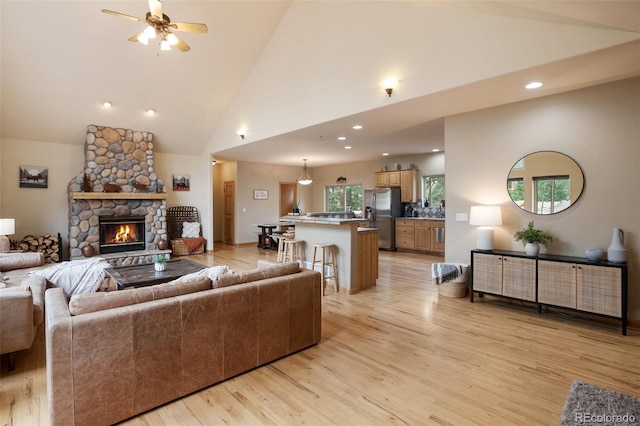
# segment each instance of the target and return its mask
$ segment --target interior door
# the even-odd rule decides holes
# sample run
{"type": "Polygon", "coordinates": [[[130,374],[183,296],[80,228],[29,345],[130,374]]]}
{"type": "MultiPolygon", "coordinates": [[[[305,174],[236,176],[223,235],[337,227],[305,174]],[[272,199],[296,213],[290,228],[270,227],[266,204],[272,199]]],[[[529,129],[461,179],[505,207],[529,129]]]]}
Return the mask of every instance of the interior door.
{"type": "Polygon", "coordinates": [[[225,244],[234,244],[235,240],[234,238],[235,232],[235,181],[224,181],[224,213],[223,236],[223,240],[225,244]]]}
{"type": "Polygon", "coordinates": [[[291,182],[280,182],[279,216],[282,217],[293,211],[293,204],[297,199],[297,183],[291,182]]]}

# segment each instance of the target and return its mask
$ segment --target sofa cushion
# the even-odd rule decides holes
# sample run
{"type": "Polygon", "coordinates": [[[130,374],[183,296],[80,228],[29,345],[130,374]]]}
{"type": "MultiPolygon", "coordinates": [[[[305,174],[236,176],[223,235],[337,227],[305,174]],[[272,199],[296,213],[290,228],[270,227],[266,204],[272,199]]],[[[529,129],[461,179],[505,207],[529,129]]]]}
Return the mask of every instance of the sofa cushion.
{"type": "Polygon", "coordinates": [[[276,265],[265,267],[263,267],[240,273],[240,282],[245,283],[250,282],[287,275],[299,272],[300,267],[298,262],[293,262],[280,263],[276,265]]]}
{"type": "Polygon", "coordinates": [[[78,315],[110,309],[161,299],[192,293],[205,290],[211,289],[211,281],[208,277],[203,276],[187,279],[178,279],[168,282],[151,286],[111,292],[84,293],[72,296],[69,305],[69,310],[72,315],[78,315]]]}
{"type": "Polygon", "coordinates": [[[0,271],[5,271],[26,268],[43,265],[44,263],[44,258],[43,254],[38,252],[39,253],[4,253],[0,254],[0,271]]]}
{"type": "Polygon", "coordinates": [[[211,289],[212,285],[212,280],[205,276],[199,276],[186,279],[179,279],[166,283],[156,285],[151,287],[154,296],[154,300],[188,294],[211,289]]]}
{"type": "Polygon", "coordinates": [[[110,292],[84,293],[71,296],[69,304],[69,310],[72,315],[79,315],[140,303],[153,300],[153,291],[148,287],[142,287],[129,290],[110,292]]]}

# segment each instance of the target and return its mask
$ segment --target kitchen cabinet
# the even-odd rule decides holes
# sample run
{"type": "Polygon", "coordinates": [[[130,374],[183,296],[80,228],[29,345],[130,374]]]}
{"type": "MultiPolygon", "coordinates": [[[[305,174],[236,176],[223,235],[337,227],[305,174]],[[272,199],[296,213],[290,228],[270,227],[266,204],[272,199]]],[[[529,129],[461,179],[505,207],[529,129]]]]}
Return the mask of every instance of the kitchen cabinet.
{"type": "Polygon", "coordinates": [[[471,250],[471,284],[470,301],[474,302],[474,292],[480,295],[488,294],[536,303],[539,313],[543,306],[555,307],[620,319],[622,326],[622,334],[626,336],[628,303],[627,295],[628,289],[628,269],[626,264],[603,262],[592,262],[585,258],[553,255],[540,255],[536,257],[530,257],[521,252],[471,250]]]}
{"type": "Polygon", "coordinates": [[[396,248],[409,249],[415,249],[415,221],[408,219],[396,219],[395,223],[396,229],[396,248]]]}
{"type": "Polygon", "coordinates": [[[445,245],[444,234],[444,221],[433,221],[422,219],[396,219],[396,247],[400,249],[407,249],[425,252],[433,252],[443,254],[445,245]]]}
{"type": "Polygon", "coordinates": [[[401,173],[400,169],[395,171],[391,171],[375,172],[375,187],[401,187],[401,173]]]}
{"type": "Polygon", "coordinates": [[[417,203],[420,198],[419,171],[416,169],[411,169],[409,170],[401,170],[400,175],[401,185],[400,183],[401,191],[401,201],[407,203],[417,203]]]}

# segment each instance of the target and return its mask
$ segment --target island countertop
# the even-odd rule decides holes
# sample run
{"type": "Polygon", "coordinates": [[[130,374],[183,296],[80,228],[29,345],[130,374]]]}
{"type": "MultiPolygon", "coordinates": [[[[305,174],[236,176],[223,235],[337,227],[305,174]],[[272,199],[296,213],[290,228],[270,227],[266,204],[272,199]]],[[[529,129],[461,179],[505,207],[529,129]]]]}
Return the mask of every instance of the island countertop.
{"type": "Polygon", "coordinates": [[[308,223],[323,224],[334,225],[353,224],[368,223],[371,221],[366,219],[356,218],[352,218],[348,219],[344,218],[313,217],[305,216],[294,216],[288,215],[280,218],[280,221],[284,221],[298,223],[308,223]]]}

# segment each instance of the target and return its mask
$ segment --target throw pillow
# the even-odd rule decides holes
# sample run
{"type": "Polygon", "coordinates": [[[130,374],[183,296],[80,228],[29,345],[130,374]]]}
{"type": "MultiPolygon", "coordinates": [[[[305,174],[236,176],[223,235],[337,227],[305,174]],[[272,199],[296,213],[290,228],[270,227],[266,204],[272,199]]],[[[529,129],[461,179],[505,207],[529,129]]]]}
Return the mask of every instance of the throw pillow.
{"type": "Polygon", "coordinates": [[[196,222],[183,222],[183,225],[182,238],[196,238],[200,236],[200,223],[196,222]]]}
{"type": "Polygon", "coordinates": [[[0,282],[0,289],[7,287],[5,286],[7,285],[3,282],[0,282]]]}

